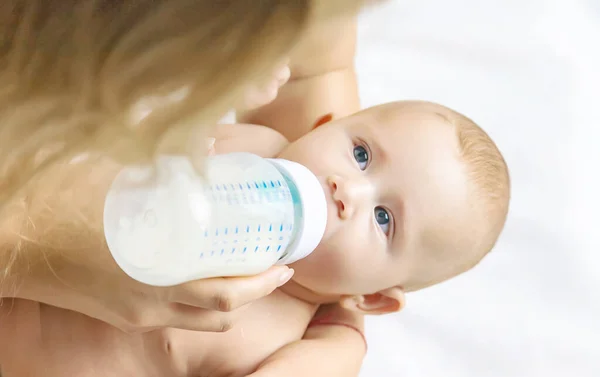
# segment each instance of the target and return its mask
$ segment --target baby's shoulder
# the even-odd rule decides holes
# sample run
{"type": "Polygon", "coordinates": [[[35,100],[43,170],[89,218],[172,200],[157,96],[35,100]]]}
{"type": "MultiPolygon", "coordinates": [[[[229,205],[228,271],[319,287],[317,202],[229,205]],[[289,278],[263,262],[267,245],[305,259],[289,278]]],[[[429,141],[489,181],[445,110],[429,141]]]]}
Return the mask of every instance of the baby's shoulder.
{"type": "Polygon", "coordinates": [[[268,127],[250,124],[222,124],[217,127],[214,134],[215,141],[214,148],[216,154],[220,154],[236,152],[244,152],[253,153],[266,158],[272,158],[277,156],[289,143],[287,139],[280,133],[268,127]]]}

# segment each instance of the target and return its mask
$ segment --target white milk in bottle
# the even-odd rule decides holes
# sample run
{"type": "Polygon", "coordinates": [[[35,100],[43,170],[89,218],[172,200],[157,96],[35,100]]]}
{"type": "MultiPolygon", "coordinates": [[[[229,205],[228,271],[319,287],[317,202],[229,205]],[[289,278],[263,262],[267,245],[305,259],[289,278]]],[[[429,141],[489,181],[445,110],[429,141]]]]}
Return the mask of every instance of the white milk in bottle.
{"type": "Polygon", "coordinates": [[[233,153],[207,157],[204,174],[199,175],[186,157],[176,156],[159,157],[155,167],[128,166],[117,175],[106,197],[104,213],[104,232],[109,249],[118,265],[131,277],[143,283],[158,286],[174,285],[198,279],[221,276],[239,276],[257,274],[276,264],[289,264],[307,256],[315,249],[324,234],[327,216],[327,206],[322,186],[316,177],[303,165],[280,159],[265,159],[249,153],[233,153]]]}

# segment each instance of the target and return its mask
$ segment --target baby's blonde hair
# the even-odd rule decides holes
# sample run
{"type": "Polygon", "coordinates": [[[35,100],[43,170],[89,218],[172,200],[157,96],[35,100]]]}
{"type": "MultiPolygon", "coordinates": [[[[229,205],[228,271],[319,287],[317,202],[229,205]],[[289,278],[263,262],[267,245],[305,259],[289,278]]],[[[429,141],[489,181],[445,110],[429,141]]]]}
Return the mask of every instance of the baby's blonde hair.
{"type": "Polygon", "coordinates": [[[497,146],[485,131],[469,118],[454,111],[455,117],[449,119],[455,127],[458,140],[460,147],[461,157],[465,164],[470,179],[475,205],[479,208],[480,218],[486,225],[480,239],[475,248],[479,250],[477,258],[472,259],[472,264],[463,267],[467,269],[472,268],[494,247],[506,221],[510,199],[510,178],[508,168],[504,158],[497,146]]]}
{"type": "MultiPolygon", "coordinates": [[[[234,105],[248,84],[265,76],[294,45],[309,24],[345,11],[355,11],[363,1],[357,0],[133,0],[1,0],[0,5],[0,220],[6,217],[5,208],[33,178],[44,172],[52,163],[85,152],[97,152],[124,163],[150,160],[159,145],[173,128],[213,123],[234,105]],[[149,97],[163,97],[183,88],[187,91],[184,97],[154,111],[141,122],[130,120],[131,111],[140,100],[149,97]]],[[[186,132],[178,132],[172,145],[185,146],[186,132]]],[[[0,265],[0,281],[10,267],[0,265]]]]}
{"type": "MultiPolygon", "coordinates": [[[[451,278],[469,270],[479,263],[494,247],[503,229],[508,213],[510,198],[510,180],[508,168],[504,158],[498,147],[487,133],[471,119],[460,113],[442,105],[435,103],[420,101],[408,101],[407,103],[427,111],[430,111],[444,118],[455,130],[459,148],[459,158],[464,162],[470,187],[469,229],[462,229],[470,234],[459,235],[462,258],[453,261],[443,276],[433,276],[414,282],[406,290],[410,291],[419,290],[451,278]]],[[[435,248],[457,247],[455,245],[436,245],[435,248]]]]}

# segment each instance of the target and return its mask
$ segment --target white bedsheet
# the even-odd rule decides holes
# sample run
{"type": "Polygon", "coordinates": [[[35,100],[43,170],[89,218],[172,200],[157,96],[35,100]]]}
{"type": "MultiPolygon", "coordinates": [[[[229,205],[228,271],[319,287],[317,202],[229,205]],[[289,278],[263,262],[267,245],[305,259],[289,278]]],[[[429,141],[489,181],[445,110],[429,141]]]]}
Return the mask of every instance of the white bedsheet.
{"type": "Polygon", "coordinates": [[[407,309],[396,315],[369,318],[367,324],[368,352],[361,377],[499,377],[600,376],[600,248],[598,244],[600,179],[600,88],[600,0],[395,0],[364,13],[361,17],[357,66],[362,100],[365,107],[398,99],[426,99],[440,102],[467,114],[485,128],[496,141],[506,157],[512,174],[513,196],[509,220],[495,251],[471,272],[444,284],[408,295],[407,309]]]}

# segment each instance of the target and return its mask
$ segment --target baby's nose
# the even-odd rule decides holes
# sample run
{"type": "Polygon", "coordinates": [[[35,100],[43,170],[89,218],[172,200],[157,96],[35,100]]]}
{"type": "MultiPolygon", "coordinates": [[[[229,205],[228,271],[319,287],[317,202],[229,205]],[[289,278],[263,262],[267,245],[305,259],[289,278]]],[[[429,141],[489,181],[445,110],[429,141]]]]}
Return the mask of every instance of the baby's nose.
{"type": "Polygon", "coordinates": [[[345,179],[337,176],[333,176],[328,179],[333,194],[333,198],[338,208],[338,214],[341,218],[346,219],[352,217],[357,207],[371,195],[372,189],[371,185],[367,181],[359,179],[355,180],[345,179]]]}
{"type": "Polygon", "coordinates": [[[368,180],[361,178],[357,178],[355,179],[347,180],[344,185],[344,189],[345,193],[349,200],[356,201],[363,200],[369,197],[373,194],[373,187],[368,180]]]}

